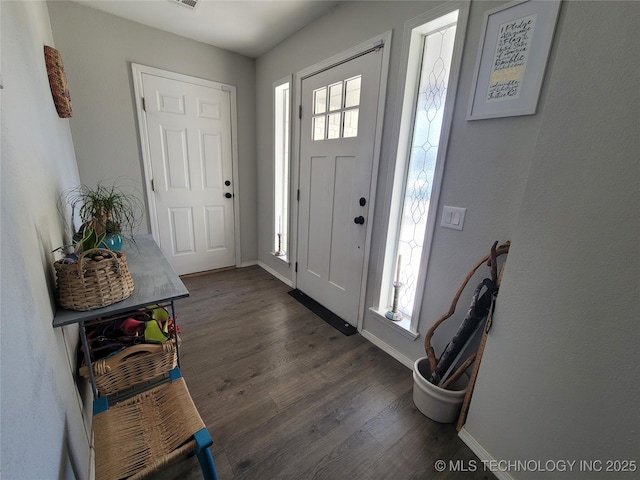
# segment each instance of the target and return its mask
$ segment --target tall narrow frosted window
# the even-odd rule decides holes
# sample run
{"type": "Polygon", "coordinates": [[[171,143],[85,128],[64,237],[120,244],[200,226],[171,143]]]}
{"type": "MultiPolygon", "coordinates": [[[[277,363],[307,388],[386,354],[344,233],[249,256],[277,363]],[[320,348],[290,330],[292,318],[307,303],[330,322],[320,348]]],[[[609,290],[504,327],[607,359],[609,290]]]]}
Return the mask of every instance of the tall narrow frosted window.
{"type": "MultiPolygon", "coordinates": [[[[421,302],[426,265],[433,221],[430,217],[432,194],[441,181],[445,152],[440,150],[442,139],[447,139],[450,126],[450,114],[446,114],[451,107],[447,102],[450,85],[455,85],[457,78],[450,78],[454,53],[462,48],[462,42],[456,45],[459,10],[454,10],[444,15],[425,17],[422,23],[415,23],[408,34],[410,39],[407,62],[407,74],[403,101],[397,159],[385,258],[384,277],[382,281],[379,310],[383,312],[392,305],[394,294],[393,283],[399,280],[401,286],[398,290],[398,311],[403,315],[399,325],[413,332],[417,332],[417,314],[421,302]]],[[[468,10],[464,8],[465,20],[468,10]]]]}
{"type": "Polygon", "coordinates": [[[287,260],[289,233],[288,229],[289,223],[289,150],[290,138],[289,134],[290,128],[290,82],[287,81],[276,86],[274,92],[274,206],[274,255],[287,260]]]}
{"type": "Polygon", "coordinates": [[[442,124],[454,42],[456,26],[453,24],[424,36],[423,57],[419,86],[417,94],[412,140],[410,146],[409,164],[407,171],[399,237],[397,246],[398,258],[402,258],[401,279],[405,287],[400,290],[399,309],[405,316],[411,316],[413,310],[418,276],[423,252],[424,242],[442,124]]]}

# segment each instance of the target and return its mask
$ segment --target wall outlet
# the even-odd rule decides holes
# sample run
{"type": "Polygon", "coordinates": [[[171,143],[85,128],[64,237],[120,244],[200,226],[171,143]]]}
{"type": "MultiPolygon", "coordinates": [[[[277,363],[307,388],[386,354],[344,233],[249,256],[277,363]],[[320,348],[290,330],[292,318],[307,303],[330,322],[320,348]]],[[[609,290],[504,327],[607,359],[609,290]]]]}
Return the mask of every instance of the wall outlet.
{"type": "Polygon", "coordinates": [[[466,211],[466,208],[462,208],[449,206],[444,206],[440,225],[443,227],[452,229],[461,230],[463,229],[464,220],[466,211]]]}

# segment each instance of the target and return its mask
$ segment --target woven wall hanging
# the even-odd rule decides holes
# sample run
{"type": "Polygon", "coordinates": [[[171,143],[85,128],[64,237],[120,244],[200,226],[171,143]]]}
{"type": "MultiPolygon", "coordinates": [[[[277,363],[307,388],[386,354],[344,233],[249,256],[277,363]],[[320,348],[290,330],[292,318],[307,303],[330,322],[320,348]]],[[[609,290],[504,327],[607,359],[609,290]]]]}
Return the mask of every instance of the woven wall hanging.
{"type": "Polygon", "coordinates": [[[44,45],[44,54],[48,78],[55,106],[58,114],[60,118],[68,118],[72,117],[72,109],[70,95],[61,55],[57,49],[44,45]]]}

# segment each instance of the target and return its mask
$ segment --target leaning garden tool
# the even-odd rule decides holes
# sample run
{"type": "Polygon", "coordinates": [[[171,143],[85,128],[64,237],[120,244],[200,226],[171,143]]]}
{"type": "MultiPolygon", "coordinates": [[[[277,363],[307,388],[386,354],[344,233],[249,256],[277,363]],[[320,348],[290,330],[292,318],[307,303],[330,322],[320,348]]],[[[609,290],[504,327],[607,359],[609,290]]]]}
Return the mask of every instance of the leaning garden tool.
{"type": "Polygon", "coordinates": [[[453,371],[458,364],[461,356],[484,321],[488,316],[499,287],[499,280],[497,270],[497,257],[509,252],[510,242],[497,246],[498,242],[494,242],[490,253],[481,259],[469,272],[456,292],[448,312],[435,322],[427,332],[425,336],[425,348],[431,372],[430,382],[446,389],[455,382],[476,359],[477,351],[473,353],[453,371]],[[472,277],[483,264],[487,264],[490,268],[490,278],[486,278],[479,284],[474,293],[471,305],[459,329],[439,359],[436,358],[431,342],[434,332],[443,322],[454,314],[459,299],[463,291],[472,277]]]}

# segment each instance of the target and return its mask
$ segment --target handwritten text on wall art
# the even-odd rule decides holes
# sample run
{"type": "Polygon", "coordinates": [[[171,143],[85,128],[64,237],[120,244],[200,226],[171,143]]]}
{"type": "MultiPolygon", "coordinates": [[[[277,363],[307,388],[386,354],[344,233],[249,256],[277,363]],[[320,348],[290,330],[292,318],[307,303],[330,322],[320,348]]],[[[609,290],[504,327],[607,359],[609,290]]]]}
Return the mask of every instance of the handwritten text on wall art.
{"type": "Polygon", "coordinates": [[[519,97],[533,37],[537,14],[534,14],[502,24],[499,28],[494,58],[491,70],[486,100],[490,102],[519,97]]]}

